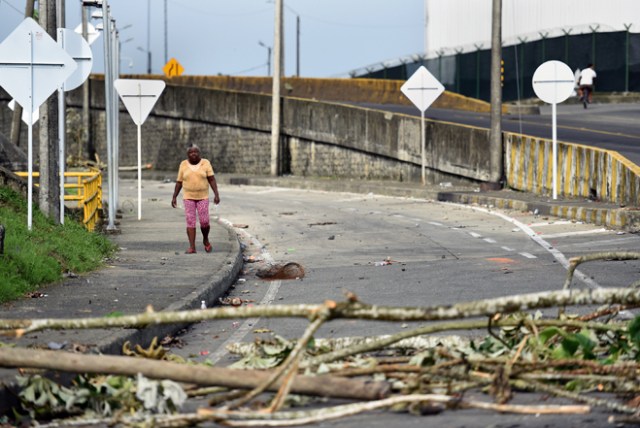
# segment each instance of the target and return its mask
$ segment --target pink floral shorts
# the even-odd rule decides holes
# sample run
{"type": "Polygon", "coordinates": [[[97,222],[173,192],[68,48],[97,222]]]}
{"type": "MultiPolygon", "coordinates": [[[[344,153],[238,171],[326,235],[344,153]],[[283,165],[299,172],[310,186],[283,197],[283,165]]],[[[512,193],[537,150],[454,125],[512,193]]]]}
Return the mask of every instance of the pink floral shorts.
{"type": "Polygon", "coordinates": [[[196,228],[196,212],[200,223],[200,227],[206,227],[210,225],[209,210],[209,199],[198,200],[194,200],[184,199],[185,214],[187,226],[189,228],[196,228]]]}

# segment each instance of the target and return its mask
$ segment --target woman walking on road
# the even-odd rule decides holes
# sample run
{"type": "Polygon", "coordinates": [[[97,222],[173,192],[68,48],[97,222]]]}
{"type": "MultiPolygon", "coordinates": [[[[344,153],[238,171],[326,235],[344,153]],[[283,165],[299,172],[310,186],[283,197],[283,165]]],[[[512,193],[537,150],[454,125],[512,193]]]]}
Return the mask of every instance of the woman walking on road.
{"type": "Polygon", "coordinates": [[[196,213],[199,220],[203,239],[204,248],[206,252],[211,252],[212,248],[209,238],[210,225],[209,212],[209,186],[214,191],[214,203],[219,205],[220,199],[213,169],[209,160],[201,158],[200,149],[195,145],[191,145],[187,151],[187,159],[181,162],[171,204],[173,208],[177,208],[177,196],[184,187],[183,198],[187,228],[187,235],[190,247],[186,250],[187,255],[196,253],[195,241],[196,235],[196,213]]]}

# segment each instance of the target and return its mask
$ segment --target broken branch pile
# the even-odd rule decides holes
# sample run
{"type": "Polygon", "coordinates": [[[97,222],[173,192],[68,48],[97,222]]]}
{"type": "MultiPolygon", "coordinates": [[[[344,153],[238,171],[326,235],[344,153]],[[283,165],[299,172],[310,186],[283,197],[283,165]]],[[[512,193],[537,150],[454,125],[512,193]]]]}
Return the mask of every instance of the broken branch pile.
{"type": "MultiPolygon", "coordinates": [[[[140,413],[131,416],[129,412],[156,409],[152,422],[160,426],[188,425],[211,421],[233,426],[282,426],[312,423],[380,408],[389,408],[424,415],[457,408],[475,408],[503,412],[543,414],[558,413],[585,413],[595,406],[626,415],[625,420],[637,420],[640,385],[640,317],[627,321],[614,320],[617,313],[640,305],[640,289],[626,288],[571,291],[567,285],[562,291],[501,297],[445,306],[423,307],[385,307],[363,304],[353,295],[345,302],[328,301],[318,305],[280,305],[256,307],[226,307],[194,311],[154,313],[99,319],[0,320],[0,331],[18,337],[40,330],[134,326],[228,318],[275,317],[305,317],[311,322],[299,340],[289,340],[275,335],[247,344],[232,344],[228,349],[242,357],[231,368],[205,367],[182,361],[155,361],[133,357],[97,356],[0,347],[0,366],[137,377],[139,382],[111,381],[139,400],[113,400],[108,411],[92,413],[83,423],[137,423],[150,418],[140,413]],[[325,322],[342,319],[429,322],[422,326],[392,335],[362,338],[314,339],[314,335],[325,322]],[[146,381],[141,389],[141,377],[179,382],[190,396],[209,395],[211,405],[195,414],[158,413],[158,409],[177,409],[181,405],[179,394],[168,393],[174,386],[146,381]],[[282,411],[297,396],[291,394],[349,399],[363,402],[312,410],[282,411]],[[581,405],[510,405],[515,391],[535,391],[575,400],[581,405]],[[525,312],[544,308],[606,305],[580,317],[545,318],[539,313],[525,312]],[[276,395],[257,412],[247,406],[263,397],[265,391],[274,391],[276,395]],[[155,387],[154,399],[171,400],[171,405],[148,404],[150,395],[136,395],[155,387]],[[492,402],[464,398],[471,391],[482,391],[492,396],[492,402]],[[437,336],[433,333],[467,330],[476,332],[467,336],[437,336]],[[479,338],[478,329],[487,329],[488,335],[479,338]],[[607,392],[607,396],[590,393],[607,392]]],[[[28,393],[21,394],[26,410],[36,411],[38,402],[54,403],[69,414],[86,409],[86,384],[77,382],[84,392],[48,384],[39,377],[34,377],[40,386],[36,395],[33,382],[22,381],[28,393]]],[[[167,359],[167,352],[144,352],[145,356],[167,359]]],[[[571,276],[581,260],[572,259],[571,276]]]]}

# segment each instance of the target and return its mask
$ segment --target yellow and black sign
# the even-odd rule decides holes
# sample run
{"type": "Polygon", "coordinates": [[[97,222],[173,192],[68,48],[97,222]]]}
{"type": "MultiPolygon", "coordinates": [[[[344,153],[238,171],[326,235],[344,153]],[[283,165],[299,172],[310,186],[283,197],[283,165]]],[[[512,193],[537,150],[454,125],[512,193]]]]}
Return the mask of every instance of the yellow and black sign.
{"type": "Polygon", "coordinates": [[[171,78],[172,77],[179,76],[184,72],[184,68],[182,66],[175,58],[171,58],[165,65],[163,68],[164,73],[167,77],[171,78]]]}

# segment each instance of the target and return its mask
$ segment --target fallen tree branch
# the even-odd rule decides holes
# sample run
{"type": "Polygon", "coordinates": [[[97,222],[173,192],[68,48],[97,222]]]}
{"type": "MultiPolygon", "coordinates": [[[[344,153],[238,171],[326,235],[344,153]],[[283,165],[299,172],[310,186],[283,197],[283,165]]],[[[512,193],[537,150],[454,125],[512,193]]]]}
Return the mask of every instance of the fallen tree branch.
{"type": "Polygon", "coordinates": [[[601,252],[570,258],[569,263],[569,268],[567,272],[567,276],[562,290],[569,290],[573,276],[575,271],[580,264],[592,261],[602,260],[611,261],[634,260],[640,259],[640,252],[601,252]]]}
{"type": "MultiPolygon", "coordinates": [[[[234,389],[251,389],[265,382],[271,374],[269,371],[233,369],[180,364],[171,362],[129,357],[102,355],[87,355],[56,351],[0,347],[0,366],[7,367],[33,368],[54,370],[73,373],[91,373],[135,376],[139,373],[151,379],[169,379],[179,382],[208,386],[222,386],[234,389]]],[[[291,391],[297,394],[366,400],[378,399],[388,396],[391,387],[385,382],[367,382],[331,376],[298,376],[293,380],[291,391]]],[[[280,385],[278,381],[267,389],[275,392],[280,385]]]]}
{"type": "MultiPolygon", "coordinates": [[[[610,261],[633,260],[640,259],[640,252],[599,252],[601,253],[590,254],[582,256],[570,258],[563,290],[569,290],[572,282],[575,271],[580,264],[591,261],[602,260],[610,261]]],[[[559,309],[558,316],[559,318],[564,312],[566,304],[559,309]]],[[[632,286],[631,288],[636,288],[632,286]]]]}
{"type": "Polygon", "coordinates": [[[229,405],[230,409],[240,407],[262,393],[278,379],[283,376],[284,380],[269,410],[270,412],[277,411],[281,406],[284,400],[289,391],[298,366],[298,362],[302,355],[302,351],[313,335],[327,319],[329,315],[328,309],[323,314],[310,324],[301,338],[296,344],[283,363],[278,366],[267,380],[255,388],[239,400],[229,405]]]}
{"type": "MultiPolygon", "coordinates": [[[[629,305],[640,304],[640,289],[614,288],[572,291],[568,290],[534,293],[465,302],[457,304],[427,307],[388,307],[362,304],[358,302],[340,302],[332,312],[332,318],[395,321],[426,321],[447,320],[485,316],[491,316],[497,313],[505,314],[520,311],[561,306],[582,305],[621,304],[629,305]]],[[[144,327],[150,325],[178,323],[190,323],[214,319],[268,317],[310,318],[322,309],[324,305],[266,305],[250,307],[230,307],[172,312],[146,312],[142,314],[116,317],[65,319],[0,320],[0,330],[10,330],[12,334],[19,337],[25,334],[46,329],[79,329],[135,327],[144,327]]]]}
{"type": "MultiPolygon", "coordinates": [[[[413,330],[405,331],[392,335],[369,338],[350,347],[338,349],[328,353],[317,356],[301,363],[301,368],[313,367],[321,364],[343,359],[349,356],[371,351],[393,345],[400,348],[404,347],[408,348],[415,347],[423,349],[436,346],[441,339],[444,343],[451,342],[451,338],[442,338],[434,337],[424,338],[418,346],[407,339],[443,331],[476,329],[486,327],[487,322],[483,320],[474,320],[472,321],[460,321],[427,325],[413,330]]],[[[587,328],[595,330],[620,332],[626,330],[623,325],[586,322],[571,320],[529,320],[525,323],[521,320],[514,320],[504,319],[494,323],[495,327],[517,326],[522,324],[526,326],[532,324],[542,327],[557,326],[578,328],[580,329],[587,328]]],[[[326,345],[319,339],[315,339],[319,346],[326,345]]]]}
{"type": "Polygon", "coordinates": [[[229,426],[255,426],[276,427],[312,424],[345,417],[401,404],[420,403],[427,403],[444,404],[459,408],[471,408],[487,410],[504,413],[552,415],[557,414],[585,414],[590,412],[590,407],[582,405],[520,405],[498,404],[474,400],[462,400],[456,397],[437,394],[417,394],[395,397],[364,403],[356,403],[306,411],[289,411],[270,414],[261,412],[234,412],[206,409],[200,409],[197,414],[191,414],[156,416],[151,419],[139,417],[122,417],[117,420],[111,419],[96,419],[72,421],[66,424],[62,421],[40,426],[42,428],[55,428],[67,426],[122,423],[131,424],[144,421],[156,427],[184,426],[213,421],[229,426]]]}
{"type": "Polygon", "coordinates": [[[556,396],[568,398],[578,402],[582,402],[595,407],[602,407],[624,413],[635,414],[639,409],[627,406],[610,401],[593,397],[589,397],[575,392],[568,391],[564,389],[532,380],[525,380],[521,379],[512,381],[512,384],[516,387],[525,390],[529,390],[540,391],[552,394],[556,396]]]}

